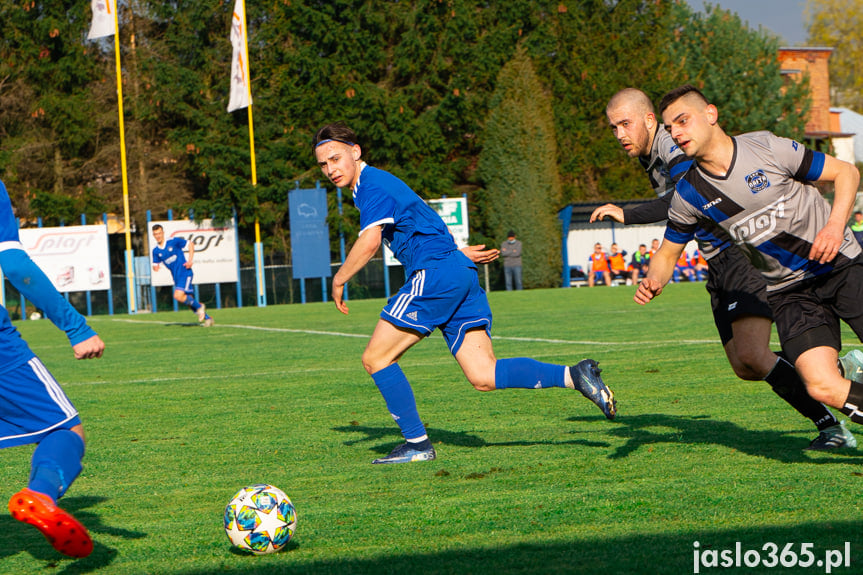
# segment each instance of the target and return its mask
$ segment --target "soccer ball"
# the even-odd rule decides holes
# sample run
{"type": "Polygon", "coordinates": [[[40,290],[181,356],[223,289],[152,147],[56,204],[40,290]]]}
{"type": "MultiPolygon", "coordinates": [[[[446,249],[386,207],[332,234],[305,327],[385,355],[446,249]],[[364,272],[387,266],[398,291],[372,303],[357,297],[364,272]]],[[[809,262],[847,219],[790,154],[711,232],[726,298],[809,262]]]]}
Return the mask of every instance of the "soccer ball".
{"type": "Polygon", "coordinates": [[[243,488],[237,492],[225,509],[224,520],[225,531],[232,544],[242,549],[258,555],[272,553],[280,550],[290,541],[296,531],[297,517],[296,511],[288,496],[278,488],[267,484],[257,484],[243,488]]]}

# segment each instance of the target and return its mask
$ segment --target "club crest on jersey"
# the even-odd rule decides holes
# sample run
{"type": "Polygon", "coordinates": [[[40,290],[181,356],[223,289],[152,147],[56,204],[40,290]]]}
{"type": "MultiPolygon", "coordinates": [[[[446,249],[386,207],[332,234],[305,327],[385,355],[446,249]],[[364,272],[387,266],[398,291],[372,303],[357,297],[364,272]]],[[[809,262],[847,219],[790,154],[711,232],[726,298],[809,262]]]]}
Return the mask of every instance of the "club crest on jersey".
{"type": "Polygon", "coordinates": [[[786,197],[783,195],[779,199],[730,226],[729,231],[736,240],[754,245],[756,245],[775,230],[777,219],[784,217],[786,197]]]}
{"type": "Polygon", "coordinates": [[[759,169],[745,177],[748,186],[753,193],[757,193],[769,187],[770,183],[765,173],[759,169]]]}

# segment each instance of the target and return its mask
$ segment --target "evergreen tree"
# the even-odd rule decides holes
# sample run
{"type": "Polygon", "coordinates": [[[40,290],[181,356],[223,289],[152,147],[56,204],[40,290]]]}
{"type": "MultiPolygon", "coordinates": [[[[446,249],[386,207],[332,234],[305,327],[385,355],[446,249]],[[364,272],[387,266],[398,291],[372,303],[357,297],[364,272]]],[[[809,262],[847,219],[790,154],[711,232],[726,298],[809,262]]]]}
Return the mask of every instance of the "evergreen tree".
{"type": "Polygon", "coordinates": [[[561,202],[561,187],[557,165],[557,149],[550,95],[542,85],[525,50],[519,49],[511,61],[502,68],[490,104],[490,112],[482,137],[482,150],[479,157],[479,174],[485,184],[484,190],[478,194],[487,233],[502,242],[508,229],[515,228],[523,244],[523,278],[526,287],[550,287],[559,285],[561,264],[560,251],[560,231],[556,214],[561,202]]]}

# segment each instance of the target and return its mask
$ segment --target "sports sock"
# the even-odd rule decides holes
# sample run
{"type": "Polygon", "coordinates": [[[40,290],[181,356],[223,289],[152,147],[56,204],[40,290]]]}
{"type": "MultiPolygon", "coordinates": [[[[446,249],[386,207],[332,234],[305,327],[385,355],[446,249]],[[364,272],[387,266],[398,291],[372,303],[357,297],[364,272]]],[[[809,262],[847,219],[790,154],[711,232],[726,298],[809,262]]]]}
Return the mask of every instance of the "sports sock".
{"type": "Polygon", "coordinates": [[[852,421],[859,424],[863,423],[863,384],[851,381],[849,393],[846,399],[844,407],[839,410],[850,417],[852,421]]]}
{"type": "Polygon", "coordinates": [[[199,309],[201,304],[195,300],[193,296],[189,295],[187,295],[186,300],[186,304],[191,310],[195,312],[199,309]]]}
{"type": "Polygon", "coordinates": [[[825,405],[815,400],[809,395],[803,382],[792,365],[784,357],[779,356],[771,371],[765,376],[764,381],[770,384],[774,392],[801,414],[812,421],[820,431],[840,423],[825,405]]]}
{"type": "Polygon", "coordinates": [[[82,470],[82,465],[81,461],[85,450],[85,445],[81,436],[72,431],[63,429],[52,433],[45,437],[37,446],[32,456],[31,471],[28,487],[32,490],[49,496],[55,501],[63,495],[82,470]]]}
{"type": "Polygon", "coordinates": [[[406,440],[416,440],[426,435],[426,431],[419,417],[412,389],[406,377],[398,364],[393,364],[371,375],[385,401],[390,414],[399,426],[406,440]]]}
{"type": "Polygon", "coordinates": [[[495,389],[519,388],[530,389],[536,389],[552,387],[565,387],[565,380],[566,366],[557,365],[540,362],[529,358],[511,358],[497,360],[495,367],[495,389]]]}

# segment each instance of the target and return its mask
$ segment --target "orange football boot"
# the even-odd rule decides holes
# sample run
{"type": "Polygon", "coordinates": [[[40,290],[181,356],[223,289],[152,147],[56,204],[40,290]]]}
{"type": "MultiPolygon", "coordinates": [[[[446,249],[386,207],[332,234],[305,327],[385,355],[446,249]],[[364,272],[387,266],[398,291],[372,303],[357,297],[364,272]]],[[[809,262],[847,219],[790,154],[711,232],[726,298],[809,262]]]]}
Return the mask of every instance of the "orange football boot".
{"type": "Polygon", "coordinates": [[[35,526],[48,540],[57,551],[68,556],[79,558],[88,556],[93,551],[93,542],[86,528],[69,513],[60,508],[46,495],[34,491],[25,487],[11,498],[8,505],[9,511],[16,520],[35,526]]]}

